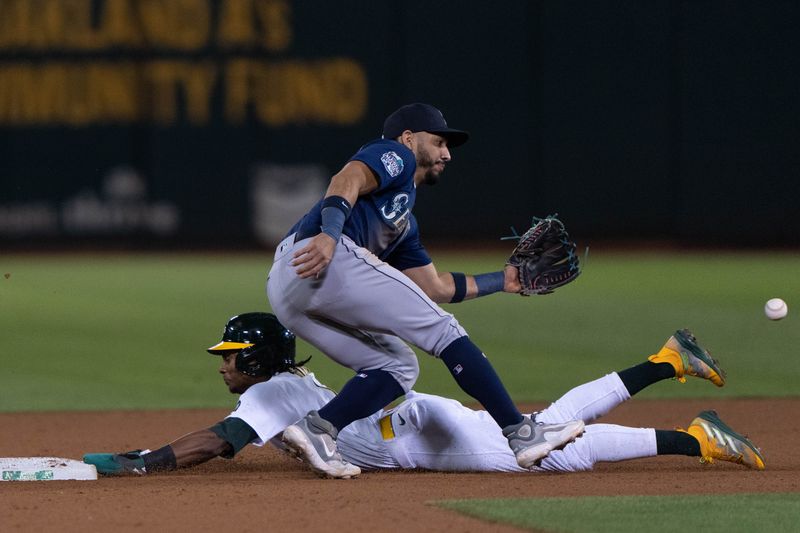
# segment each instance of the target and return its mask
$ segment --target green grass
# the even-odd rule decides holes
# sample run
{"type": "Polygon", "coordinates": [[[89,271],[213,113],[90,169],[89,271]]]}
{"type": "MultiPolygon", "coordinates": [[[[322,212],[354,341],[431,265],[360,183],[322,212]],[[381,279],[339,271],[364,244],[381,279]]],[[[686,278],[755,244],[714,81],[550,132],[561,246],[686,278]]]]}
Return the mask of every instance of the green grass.
{"type": "MultiPolygon", "coordinates": [[[[594,250],[579,280],[550,295],[526,298],[498,295],[448,307],[492,360],[516,397],[527,399],[552,399],[574,385],[613,370],[621,370],[655,352],[675,329],[688,327],[694,331],[702,345],[718,358],[729,375],[729,382],[721,391],[695,380],[681,386],[668,382],[645,391],[642,396],[656,398],[712,396],[775,396],[800,394],[800,361],[795,356],[800,340],[796,305],[800,304],[800,254],[762,254],[606,253],[594,250]],[[782,321],[769,321],[762,312],[765,301],[777,295],[789,303],[790,315],[782,321]]],[[[440,270],[459,268],[457,262],[438,261],[440,270]]],[[[477,267],[491,268],[491,262],[477,267]]]]}
{"type": "MultiPolygon", "coordinates": [[[[263,290],[271,253],[245,255],[3,255],[0,264],[0,292],[0,411],[230,406],[232,401],[216,372],[220,360],[205,353],[205,348],[218,341],[227,318],[240,312],[269,309],[263,290]]],[[[690,327],[729,372],[729,384],[721,390],[695,379],[684,385],[660,383],[641,394],[646,397],[769,396],[800,395],[800,359],[795,356],[800,340],[796,306],[800,300],[800,254],[669,253],[613,253],[594,250],[585,271],[577,281],[551,295],[527,298],[498,294],[445,308],[454,313],[473,339],[491,359],[516,401],[550,401],[575,385],[645,360],[677,328],[690,327]],[[785,299],[790,307],[789,317],[776,323],[765,319],[762,310],[765,300],[776,295],[785,299]]],[[[467,400],[440,362],[422,353],[418,389],[467,400]]],[[[503,256],[489,253],[470,256],[435,253],[439,270],[482,272],[498,269],[503,256]]],[[[351,374],[300,341],[297,356],[314,355],[311,365],[320,379],[338,389],[351,374]]]]}
{"type": "Polygon", "coordinates": [[[800,513],[800,493],[783,494],[686,495],[676,496],[629,496],[531,499],[463,500],[439,502],[435,504],[487,521],[505,523],[528,529],[569,533],[619,533],[647,531],[651,533],[669,533],[677,531],[701,531],[705,533],[729,533],[763,531],[772,533],[797,532],[800,513]],[[691,510],[680,513],[679,523],[674,518],[674,509],[691,510]]]}

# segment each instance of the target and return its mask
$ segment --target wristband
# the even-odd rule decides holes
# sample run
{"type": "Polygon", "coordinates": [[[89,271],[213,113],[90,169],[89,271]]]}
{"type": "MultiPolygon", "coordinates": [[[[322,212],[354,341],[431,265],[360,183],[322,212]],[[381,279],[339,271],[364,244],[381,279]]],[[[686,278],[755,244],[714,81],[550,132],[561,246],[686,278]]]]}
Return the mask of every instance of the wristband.
{"type": "Polygon", "coordinates": [[[346,199],[340,196],[333,195],[325,198],[322,202],[321,207],[321,232],[326,234],[333,238],[334,241],[338,241],[343,229],[344,224],[352,211],[352,207],[346,199]]]}
{"type": "Polygon", "coordinates": [[[147,473],[151,473],[161,471],[175,470],[177,467],[177,462],[172,446],[168,445],[159,449],[143,455],[141,457],[144,463],[145,469],[147,473]]]}
{"type": "Polygon", "coordinates": [[[477,297],[483,296],[497,292],[503,291],[505,286],[505,275],[503,271],[499,271],[495,272],[476,275],[474,276],[478,290],[477,297]]]}
{"type": "Polygon", "coordinates": [[[342,211],[345,216],[345,220],[348,218],[352,210],[352,206],[344,197],[333,195],[334,196],[329,196],[323,199],[321,206],[322,211],[330,206],[342,211]]]}
{"type": "Polygon", "coordinates": [[[321,212],[321,232],[326,234],[333,238],[334,241],[338,241],[341,235],[346,218],[344,212],[334,207],[324,207],[321,212]]]}
{"type": "Polygon", "coordinates": [[[451,272],[455,286],[455,291],[453,296],[450,301],[450,303],[457,303],[463,301],[467,291],[466,275],[463,273],[455,272],[451,272]]]}

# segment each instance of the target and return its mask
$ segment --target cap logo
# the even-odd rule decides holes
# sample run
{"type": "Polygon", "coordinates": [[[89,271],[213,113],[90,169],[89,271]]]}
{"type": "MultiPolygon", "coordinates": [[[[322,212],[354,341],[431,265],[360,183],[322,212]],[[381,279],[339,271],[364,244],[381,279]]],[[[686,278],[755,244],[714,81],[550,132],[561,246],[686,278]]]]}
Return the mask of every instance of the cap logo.
{"type": "Polygon", "coordinates": [[[381,161],[388,174],[392,177],[397,177],[404,170],[404,164],[402,159],[392,150],[381,155],[381,161]]]}

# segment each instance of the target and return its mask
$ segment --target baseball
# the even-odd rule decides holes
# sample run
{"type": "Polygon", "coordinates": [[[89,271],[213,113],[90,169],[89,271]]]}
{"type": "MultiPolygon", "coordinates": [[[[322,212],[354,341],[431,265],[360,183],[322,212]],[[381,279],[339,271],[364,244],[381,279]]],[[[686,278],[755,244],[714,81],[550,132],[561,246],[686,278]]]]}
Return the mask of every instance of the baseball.
{"type": "Polygon", "coordinates": [[[772,320],[779,320],[785,317],[788,312],[787,304],[781,298],[772,298],[766,302],[764,309],[765,315],[772,320]]]}

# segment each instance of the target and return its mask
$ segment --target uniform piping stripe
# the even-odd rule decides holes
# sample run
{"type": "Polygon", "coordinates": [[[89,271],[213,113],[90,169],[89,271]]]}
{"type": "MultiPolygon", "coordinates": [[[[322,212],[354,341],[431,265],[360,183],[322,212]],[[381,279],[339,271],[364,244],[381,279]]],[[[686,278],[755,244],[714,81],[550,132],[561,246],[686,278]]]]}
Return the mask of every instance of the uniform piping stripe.
{"type": "MultiPolygon", "coordinates": [[[[410,290],[424,303],[436,313],[439,317],[445,317],[448,315],[440,313],[440,308],[437,306],[431,306],[426,299],[419,295],[419,293],[402,280],[394,277],[372,265],[368,263],[365,259],[360,257],[356,254],[355,250],[350,248],[344,240],[343,238],[340,242],[354,257],[373,269],[380,274],[401,284],[410,290]]],[[[452,324],[449,326],[455,328],[452,324]]]]}

